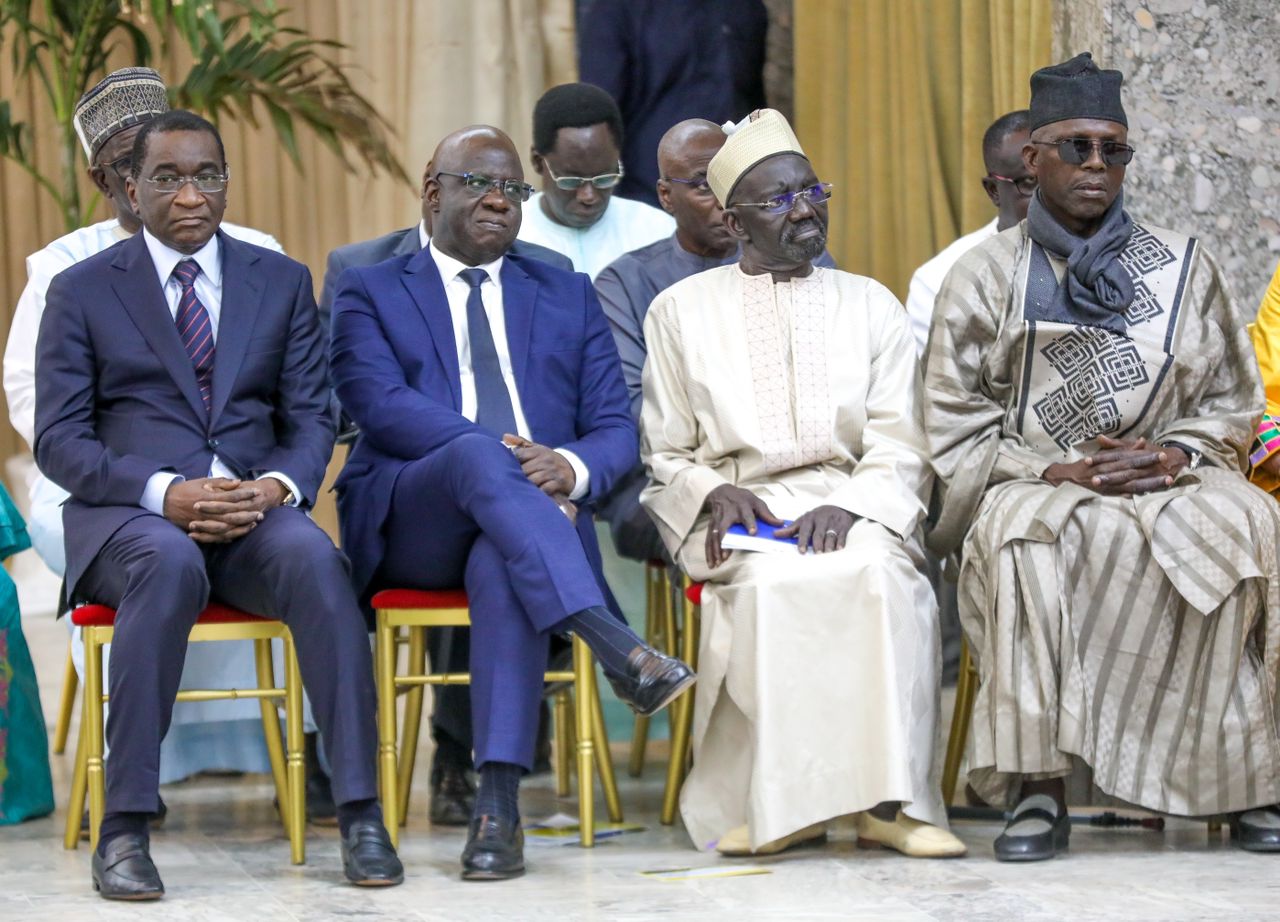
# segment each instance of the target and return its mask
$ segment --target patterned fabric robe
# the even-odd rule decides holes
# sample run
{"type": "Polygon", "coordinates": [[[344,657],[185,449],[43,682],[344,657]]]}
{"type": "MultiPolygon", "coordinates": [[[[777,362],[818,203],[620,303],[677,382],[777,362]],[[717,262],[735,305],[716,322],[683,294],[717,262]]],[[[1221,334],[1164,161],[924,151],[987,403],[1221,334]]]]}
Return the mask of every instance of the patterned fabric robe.
{"type": "Polygon", "coordinates": [[[1084,762],[1101,792],[1155,810],[1192,816],[1239,810],[1280,801],[1280,741],[1277,734],[1277,670],[1280,665],[1280,575],[1277,563],[1278,516],[1275,502],[1248,484],[1242,471],[1264,398],[1244,319],[1234,308],[1217,265],[1195,240],[1158,228],[1137,226],[1121,258],[1135,282],[1136,298],[1126,314],[1126,335],[1034,319],[1066,266],[1029,240],[1023,222],[963,256],[942,288],[925,360],[925,422],[942,499],[931,545],[960,551],[960,613],[981,677],[971,734],[970,781],[982,796],[998,804],[1016,797],[1019,776],[1059,777],[1084,762]],[[1039,478],[1050,463],[1075,461],[1097,450],[1101,434],[1183,445],[1202,454],[1202,467],[1181,472],[1172,488],[1136,497],[1105,497],[1075,485],[1051,486],[1039,478]]]}
{"type": "Polygon", "coordinates": [[[918,368],[904,310],[888,291],[870,279],[820,268],[806,278],[778,284],[732,265],[703,272],[678,283],[656,297],[644,324],[649,357],[643,373],[642,450],[652,480],[641,497],[674,557],[692,578],[704,582],[700,659],[693,734],[694,767],[681,795],[682,817],[696,847],[707,847],[732,828],[748,823],[753,848],[811,824],[894,800],[905,802],[908,815],[945,827],[934,762],[939,664],[936,611],[929,583],[921,576],[918,531],[930,482],[919,419],[918,368]],[[843,550],[827,554],[735,552],[714,571],[705,564],[706,494],[726,482],[751,490],[787,520],[819,505],[834,504],[858,516],[843,550]]]}

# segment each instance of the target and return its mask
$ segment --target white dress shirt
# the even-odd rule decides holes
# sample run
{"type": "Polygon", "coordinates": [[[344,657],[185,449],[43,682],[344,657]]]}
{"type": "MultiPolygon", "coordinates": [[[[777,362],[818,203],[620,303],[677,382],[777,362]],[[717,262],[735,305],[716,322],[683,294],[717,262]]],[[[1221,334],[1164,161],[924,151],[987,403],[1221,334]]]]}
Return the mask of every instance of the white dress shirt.
{"type": "Polygon", "coordinates": [[[562,225],[549,218],[541,207],[543,192],[535,194],[523,208],[519,239],[547,247],[569,257],[576,271],[585,273],[594,280],[601,270],[624,254],[669,236],[677,230],[674,218],[663,210],[638,201],[612,196],[604,213],[596,223],[584,228],[573,228],[562,225]]]}
{"type": "MultiPolygon", "coordinates": [[[[510,397],[518,435],[533,441],[522,408],[521,399],[514,376],[506,332],[501,278],[502,256],[489,263],[471,267],[429,245],[425,227],[420,225],[420,239],[424,238],[442,278],[451,316],[461,383],[461,415],[475,422],[477,411],[475,377],[472,369],[466,306],[471,288],[460,272],[472,268],[485,270],[487,277],[480,285],[481,298],[490,327],[505,384],[510,397]]],[[[555,448],[567,460],[575,473],[575,485],[568,499],[576,500],[585,495],[589,488],[589,470],[576,454],[566,449],[555,448]]]]}
{"type": "MultiPolygon", "coordinates": [[[[176,321],[182,290],[181,282],[172,274],[174,269],[182,259],[193,259],[201,269],[194,283],[195,292],[208,314],[215,344],[215,364],[222,292],[222,264],[218,236],[214,236],[197,252],[188,256],[167,246],[144,229],[144,241],[155,267],[171,316],[176,321]]],[[[164,496],[171,483],[185,479],[181,475],[171,472],[157,472],[149,478],[140,501],[143,508],[162,516],[164,496]]],[[[297,506],[302,496],[295,483],[286,475],[276,470],[263,475],[279,480],[291,494],[288,505],[297,506]]],[[[235,475],[215,453],[212,460],[208,476],[236,479],[235,475]]]]}
{"type": "Polygon", "coordinates": [[[918,356],[922,356],[926,346],[931,325],[936,297],[946,276],[957,261],[969,250],[998,233],[998,218],[981,228],[956,240],[934,257],[917,269],[911,280],[906,305],[911,331],[916,341],[918,356]]]}

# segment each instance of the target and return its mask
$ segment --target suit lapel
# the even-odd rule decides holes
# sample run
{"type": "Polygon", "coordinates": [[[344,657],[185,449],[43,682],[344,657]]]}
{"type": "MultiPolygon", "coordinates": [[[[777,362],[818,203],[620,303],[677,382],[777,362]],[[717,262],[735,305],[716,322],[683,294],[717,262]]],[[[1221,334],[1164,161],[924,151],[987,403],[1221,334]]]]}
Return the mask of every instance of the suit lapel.
{"type": "Polygon", "coordinates": [[[518,390],[523,397],[525,393],[525,374],[536,300],[538,285],[519,265],[508,257],[504,262],[501,272],[505,329],[512,368],[518,390]]]}
{"type": "Polygon", "coordinates": [[[391,255],[396,256],[412,255],[417,253],[422,248],[420,244],[421,239],[419,231],[419,227],[416,225],[405,230],[391,255]]]}
{"type": "Polygon", "coordinates": [[[219,230],[220,251],[222,263],[222,298],[212,380],[211,426],[216,422],[231,393],[243,362],[254,327],[263,293],[263,282],[252,268],[260,256],[219,230]]]}
{"type": "Polygon", "coordinates": [[[135,326],[164,366],[192,408],[203,419],[206,413],[196,380],[193,366],[178,333],[142,234],[138,233],[124,245],[112,263],[114,269],[120,270],[112,280],[111,287],[135,326]]]}
{"type": "Polygon", "coordinates": [[[406,264],[402,280],[427,325],[433,345],[440,363],[445,370],[455,411],[461,412],[461,389],[460,372],[451,316],[443,282],[430,250],[423,248],[406,264]]]}

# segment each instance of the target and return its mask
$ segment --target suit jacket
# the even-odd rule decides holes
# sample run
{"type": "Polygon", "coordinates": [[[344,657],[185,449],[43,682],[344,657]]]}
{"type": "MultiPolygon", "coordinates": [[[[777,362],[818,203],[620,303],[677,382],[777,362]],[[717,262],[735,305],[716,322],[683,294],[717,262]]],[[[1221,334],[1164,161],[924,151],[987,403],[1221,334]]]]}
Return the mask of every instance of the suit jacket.
{"type": "MultiPolygon", "coordinates": [[[[362,432],[337,483],[343,547],[351,559],[357,588],[367,589],[384,555],[383,525],[389,512],[394,483],[401,469],[464,434],[483,431],[461,414],[461,380],[451,318],[443,283],[431,252],[424,250],[367,267],[346,270],[338,285],[332,328],[332,374],[338,397],[362,432]]],[[[599,581],[606,592],[590,505],[633,465],[638,453],[638,433],[630,415],[618,355],[607,323],[588,278],[509,252],[501,271],[506,333],[523,412],[535,442],[574,451],[590,471],[590,490],[581,502],[576,526],[599,581]]]]}
{"type": "MultiPolygon", "coordinates": [[[[319,306],[323,328],[327,335],[330,325],[334,298],[337,292],[338,279],[347,268],[372,265],[397,256],[410,256],[421,250],[419,224],[408,228],[395,231],[374,239],[349,244],[332,250],[328,255],[319,306]]],[[[574,268],[572,261],[566,256],[543,246],[516,240],[510,251],[511,255],[536,258],[556,267],[572,272],[574,268]]]]}
{"type": "Polygon", "coordinates": [[[285,255],[236,240],[219,231],[224,284],[212,382],[212,410],[204,410],[192,364],[179,336],[142,233],[64,270],[50,283],[37,346],[35,454],[40,471],[72,495],[63,508],[67,558],[66,585],[73,600],[78,579],[110,536],[128,520],[149,513],[139,505],[148,478],[159,471],[174,471],[189,479],[207,477],[214,453],[238,476],[252,478],[274,469],[292,478],[308,504],[315,500],[333,447],[324,351],[308,269],[285,255]]]}

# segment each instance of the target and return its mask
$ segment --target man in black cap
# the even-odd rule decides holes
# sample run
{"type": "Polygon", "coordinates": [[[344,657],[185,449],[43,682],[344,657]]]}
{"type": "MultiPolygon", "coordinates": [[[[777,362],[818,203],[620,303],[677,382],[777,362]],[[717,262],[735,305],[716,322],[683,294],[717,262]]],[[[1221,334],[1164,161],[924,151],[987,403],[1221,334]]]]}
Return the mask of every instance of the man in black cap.
{"type": "Polygon", "coordinates": [[[1124,207],[1122,181],[1132,156],[1117,71],[1099,70],[1087,53],[1033,75],[1026,167],[1039,181],[1026,220],[965,254],[941,286],[925,362],[925,424],[943,501],[931,543],[960,555],[959,613],[981,676],[974,712],[969,782],[988,802],[1017,804],[994,850],[1000,860],[1040,860],[1066,849],[1070,828],[1065,806],[1068,777],[1113,797],[1160,812],[1193,816],[1231,814],[1235,840],[1246,850],[1280,852],[1280,742],[1275,707],[1280,655],[1280,520],[1275,502],[1246,481],[1247,453],[1264,398],[1243,315],[1231,300],[1219,266],[1194,237],[1134,222],[1124,207]]]}

